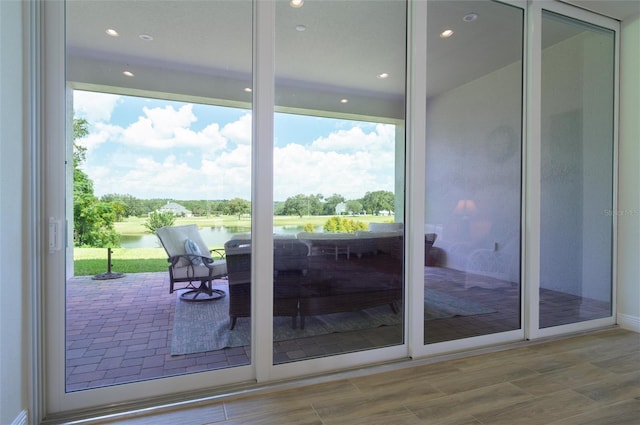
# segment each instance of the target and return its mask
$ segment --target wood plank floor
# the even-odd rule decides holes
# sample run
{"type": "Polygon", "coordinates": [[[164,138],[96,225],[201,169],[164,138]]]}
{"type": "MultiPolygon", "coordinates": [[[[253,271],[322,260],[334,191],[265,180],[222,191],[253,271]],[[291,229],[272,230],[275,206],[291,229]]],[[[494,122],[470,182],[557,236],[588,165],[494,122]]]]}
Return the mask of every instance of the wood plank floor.
{"type": "Polygon", "coordinates": [[[329,382],[226,398],[201,403],[184,410],[175,410],[153,415],[123,418],[95,423],[117,423],[135,425],[274,424],[367,424],[492,424],[619,425],[640,423],[640,334],[620,329],[611,329],[564,339],[523,345],[508,350],[417,366],[398,365],[394,370],[362,376],[354,376],[329,382]]]}

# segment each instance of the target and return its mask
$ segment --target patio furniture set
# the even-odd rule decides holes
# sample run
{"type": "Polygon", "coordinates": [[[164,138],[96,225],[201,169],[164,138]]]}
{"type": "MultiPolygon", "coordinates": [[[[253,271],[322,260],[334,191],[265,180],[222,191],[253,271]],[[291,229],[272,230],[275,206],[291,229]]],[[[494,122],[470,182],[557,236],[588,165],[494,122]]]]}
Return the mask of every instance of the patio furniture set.
{"type": "MultiPolygon", "coordinates": [[[[375,231],[381,228],[355,234],[321,233],[315,234],[302,232],[297,235],[273,237],[274,262],[273,279],[274,315],[291,317],[292,328],[296,328],[300,316],[300,327],[304,329],[305,317],[341,312],[361,310],[387,304],[397,313],[402,299],[402,259],[403,239],[402,228],[393,223],[395,230],[375,231]],[[352,253],[360,258],[364,255],[379,255],[381,260],[375,268],[350,259],[352,253]],[[342,252],[348,261],[337,261],[342,252]]],[[[235,325],[238,317],[249,317],[251,312],[251,262],[252,240],[239,236],[225,242],[223,260],[214,260],[199,233],[196,225],[163,227],[156,232],[169,257],[170,293],[179,288],[174,284],[183,284],[188,290],[180,296],[184,301],[204,301],[215,300],[228,294],[212,288],[212,279],[228,278],[229,312],[231,330],[235,325]]]]}

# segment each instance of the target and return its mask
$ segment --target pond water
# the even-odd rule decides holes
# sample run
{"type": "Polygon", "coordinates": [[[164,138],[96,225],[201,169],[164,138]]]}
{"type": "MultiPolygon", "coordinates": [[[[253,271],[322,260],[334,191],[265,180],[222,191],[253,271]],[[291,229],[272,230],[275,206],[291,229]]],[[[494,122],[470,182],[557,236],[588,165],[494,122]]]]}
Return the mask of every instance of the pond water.
{"type": "MultiPolygon", "coordinates": [[[[207,245],[211,247],[216,246],[222,247],[226,241],[230,240],[232,235],[240,233],[248,233],[252,230],[248,227],[230,226],[214,226],[210,227],[205,227],[200,229],[200,233],[207,245]]],[[[120,246],[123,248],[160,248],[161,246],[157,237],[152,234],[137,236],[120,235],[120,246]]],[[[273,226],[274,233],[283,234],[296,234],[303,231],[303,226],[273,226]]],[[[315,230],[322,231],[322,226],[318,226],[315,230]]]]}

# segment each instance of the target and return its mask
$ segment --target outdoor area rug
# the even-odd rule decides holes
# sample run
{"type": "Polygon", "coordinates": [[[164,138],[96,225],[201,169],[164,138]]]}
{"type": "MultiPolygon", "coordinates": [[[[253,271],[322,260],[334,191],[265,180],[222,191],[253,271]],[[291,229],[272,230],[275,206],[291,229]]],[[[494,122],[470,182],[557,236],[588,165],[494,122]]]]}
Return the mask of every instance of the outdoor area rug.
{"type": "MultiPolygon", "coordinates": [[[[176,301],[171,346],[171,355],[177,355],[217,350],[229,347],[236,347],[250,344],[250,318],[238,318],[235,328],[230,330],[230,320],[228,314],[228,295],[219,300],[202,302],[187,302],[180,299],[178,290],[176,301]]],[[[394,314],[389,305],[359,311],[306,317],[304,329],[291,328],[291,317],[274,317],[274,341],[282,341],[341,332],[353,331],[401,324],[401,314],[394,314]]],[[[472,302],[451,296],[439,291],[428,289],[425,299],[425,320],[490,313],[494,310],[472,302]]],[[[223,290],[228,293],[227,285],[214,285],[214,288],[223,290]]]]}

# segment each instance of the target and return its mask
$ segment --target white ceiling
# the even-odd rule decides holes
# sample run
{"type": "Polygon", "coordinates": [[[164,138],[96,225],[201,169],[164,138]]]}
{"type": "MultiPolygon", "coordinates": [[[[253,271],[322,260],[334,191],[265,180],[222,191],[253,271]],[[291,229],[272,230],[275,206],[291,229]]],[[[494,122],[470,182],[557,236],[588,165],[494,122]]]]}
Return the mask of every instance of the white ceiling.
{"type": "MultiPolygon", "coordinates": [[[[85,88],[120,87],[123,93],[173,93],[177,96],[192,96],[222,100],[230,104],[247,105],[252,96],[242,89],[251,86],[252,5],[250,0],[162,0],[68,0],[67,5],[67,47],[69,80],[84,84],[85,88]],[[120,34],[119,38],[105,35],[106,28],[115,28],[120,34]],[[124,77],[121,72],[126,68],[133,71],[136,77],[124,77]],[[140,40],[139,34],[152,35],[153,41],[140,40]]],[[[276,7],[276,95],[278,105],[303,110],[313,104],[329,111],[341,108],[345,114],[368,114],[387,117],[402,116],[405,81],[405,2],[394,0],[306,0],[302,8],[291,8],[286,0],[278,0],[276,7]],[[390,74],[388,79],[375,78],[382,72],[390,74]],[[339,104],[340,98],[349,98],[349,104],[339,104]],[[298,25],[305,25],[305,31],[295,30],[298,25]]],[[[519,9],[501,4],[476,1],[433,1],[429,7],[428,59],[430,76],[429,92],[434,94],[459,85],[518,60],[521,46],[521,14],[519,9]],[[456,34],[444,41],[437,34],[446,27],[455,28],[456,34]],[[474,66],[452,66],[452,58],[466,58],[474,66]],[[477,21],[466,23],[461,18],[470,11],[478,14],[477,21]]],[[[627,17],[640,3],[636,1],[572,1],[593,10],[619,17],[627,17]]]]}

